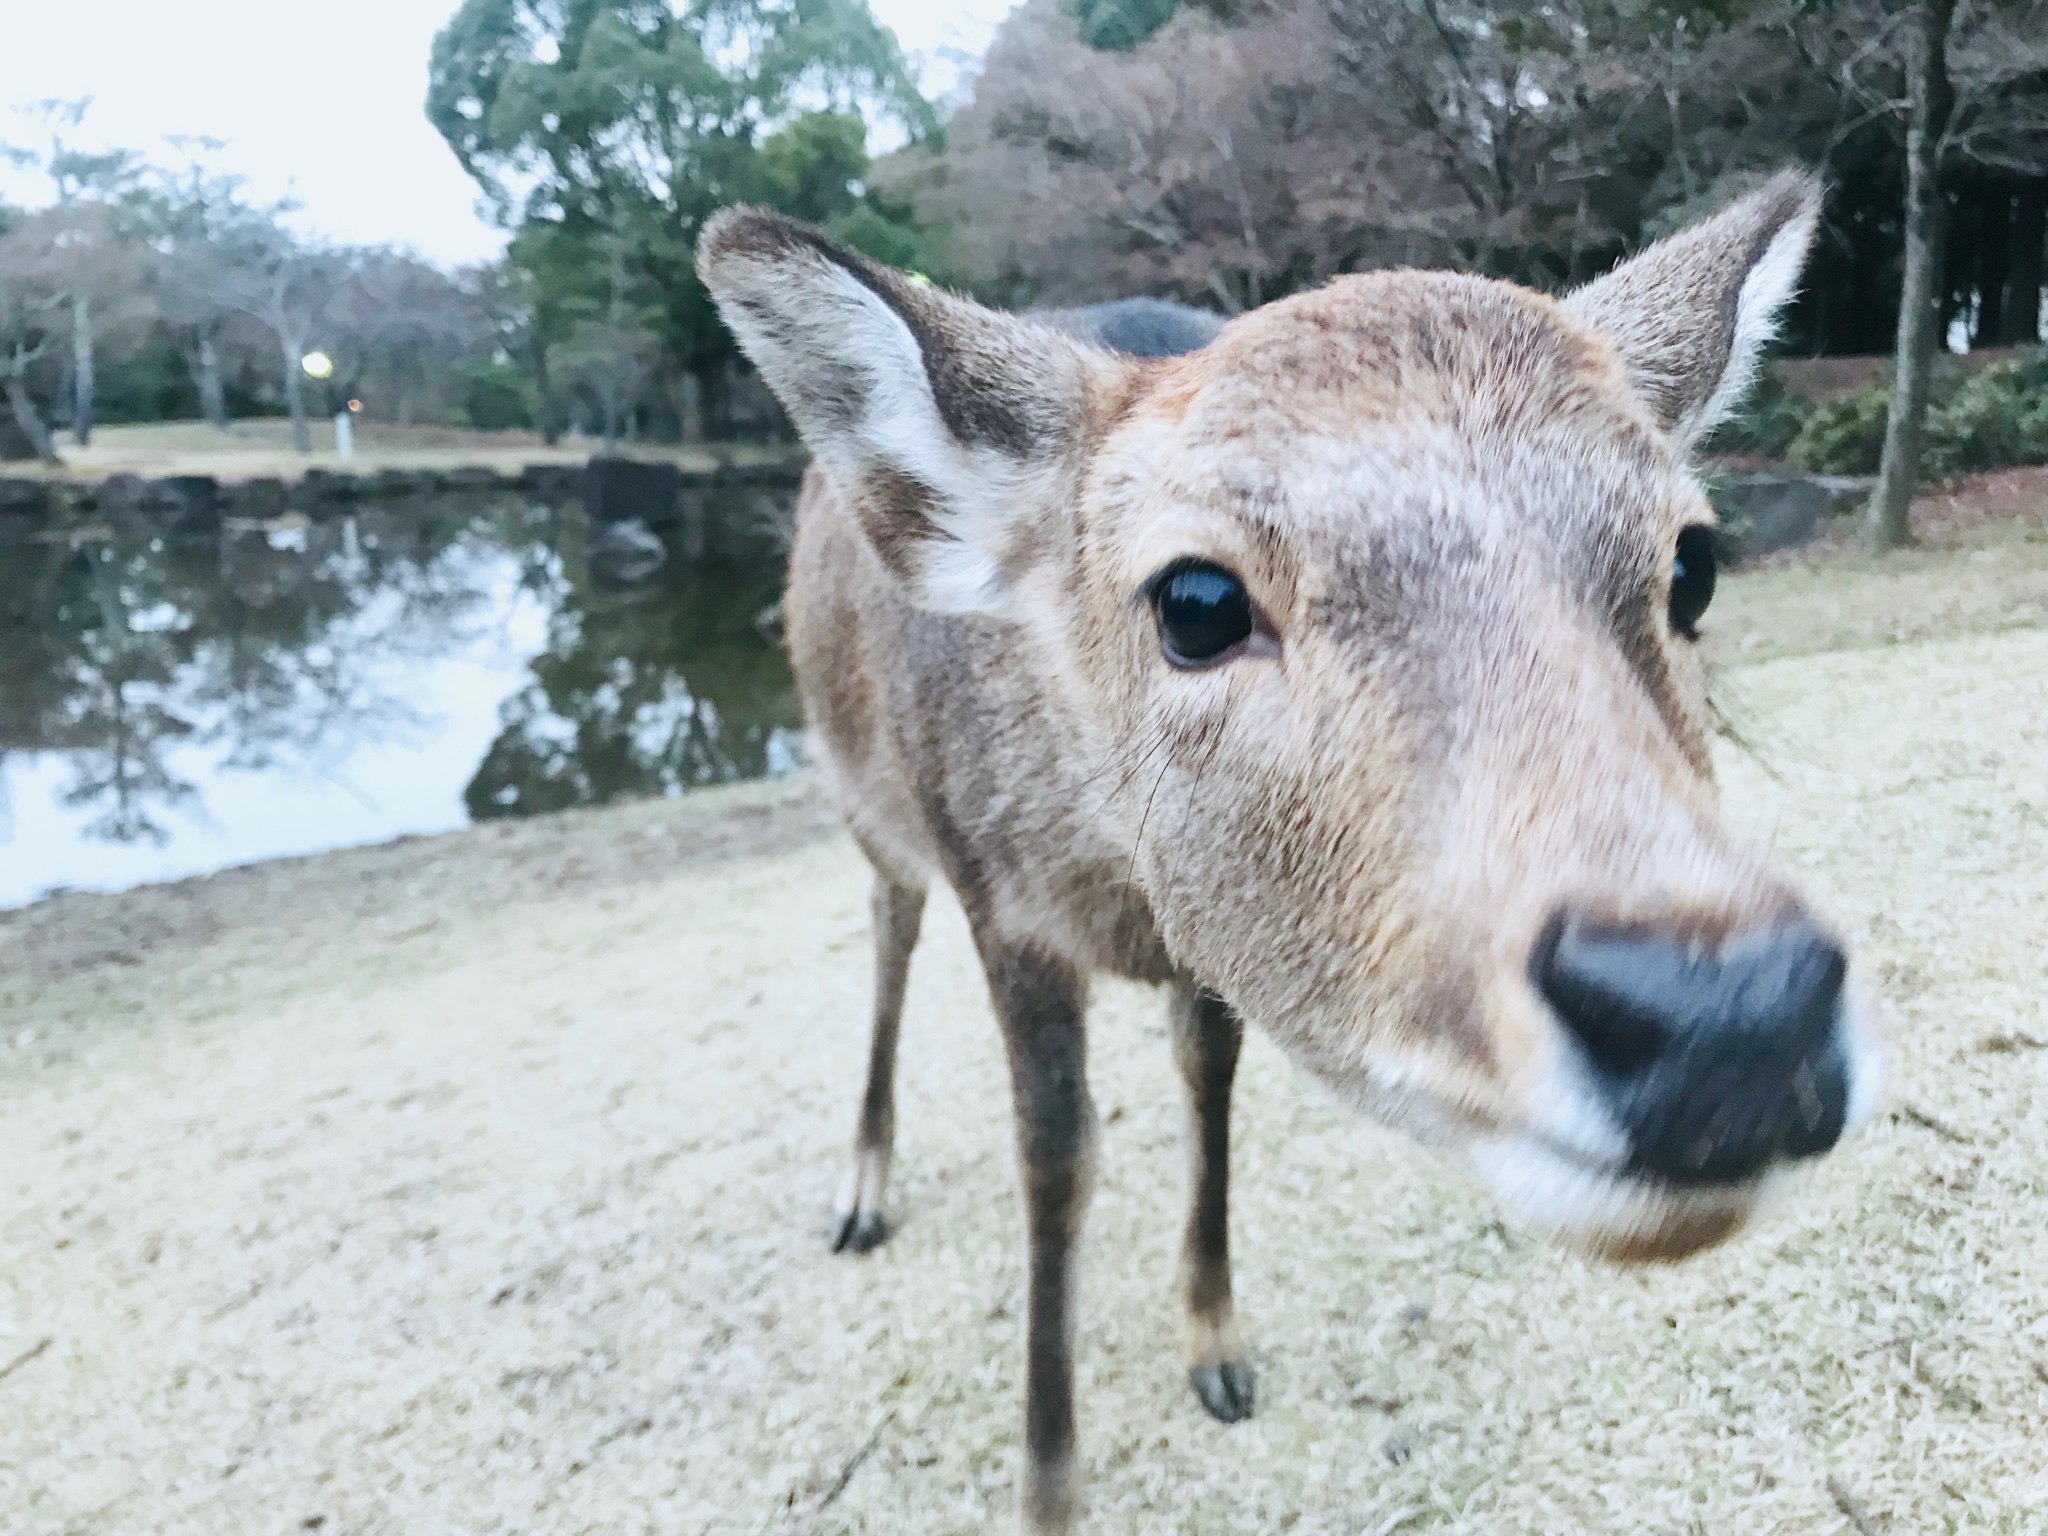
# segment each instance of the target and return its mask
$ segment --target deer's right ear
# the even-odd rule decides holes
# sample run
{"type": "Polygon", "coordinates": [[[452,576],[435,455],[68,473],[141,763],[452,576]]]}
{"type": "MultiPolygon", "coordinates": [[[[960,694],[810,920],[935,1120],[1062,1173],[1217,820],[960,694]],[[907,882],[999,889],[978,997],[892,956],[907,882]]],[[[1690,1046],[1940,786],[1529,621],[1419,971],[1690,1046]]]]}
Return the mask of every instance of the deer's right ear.
{"type": "Polygon", "coordinates": [[[1823,195],[1817,181],[1803,172],[1788,169],[1706,221],[1671,237],[1565,297],[1564,307],[1611,339],[1638,391],[1666,431],[1688,448],[1740,405],[1797,284],[1819,222],[1823,195]]]}
{"type": "Polygon", "coordinates": [[[1000,610],[1009,582],[1075,482],[1096,404],[1125,377],[1127,366],[1040,325],[980,307],[877,265],[785,217],[760,209],[732,207],[708,222],[698,246],[698,270],[729,328],[793,418],[808,447],[851,491],[871,545],[921,605],[952,612],[1000,610]]]}

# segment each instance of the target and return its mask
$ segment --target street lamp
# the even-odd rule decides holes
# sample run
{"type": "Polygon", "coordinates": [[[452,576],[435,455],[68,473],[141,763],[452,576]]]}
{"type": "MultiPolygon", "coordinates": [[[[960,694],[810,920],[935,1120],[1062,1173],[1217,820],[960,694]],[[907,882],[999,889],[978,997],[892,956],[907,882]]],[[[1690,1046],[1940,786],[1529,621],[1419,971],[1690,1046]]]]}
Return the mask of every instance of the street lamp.
{"type": "MultiPolygon", "coordinates": [[[[335,441],[337,456],[345,460],[352,458],[353,450],[351,412],[361,409],[359,403],[351,400],[346,408],[334,414],[335,441]]],[[[304,354],[301,359],[301,367],[308,377],[323,382],[331,380],[336,369],[331,357],[323,351],[313,350],[304,354]]]]}

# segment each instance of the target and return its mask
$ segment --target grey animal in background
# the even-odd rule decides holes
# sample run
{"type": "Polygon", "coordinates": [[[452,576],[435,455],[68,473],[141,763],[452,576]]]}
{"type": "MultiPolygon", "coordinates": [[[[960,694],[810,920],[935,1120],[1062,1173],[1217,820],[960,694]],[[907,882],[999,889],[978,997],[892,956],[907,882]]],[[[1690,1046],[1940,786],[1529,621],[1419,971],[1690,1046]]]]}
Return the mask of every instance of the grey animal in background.
{"type": "Polygon", "coordinates": [[[1203,349],[1219,332],[1224,322],[1220,316],[1190,306],[1149,297],[1135,297],[1073,309],[1033,312],[1029,317],[1103,349],[1134,358],[1158,358],[1178,356],[1203,349]]]}

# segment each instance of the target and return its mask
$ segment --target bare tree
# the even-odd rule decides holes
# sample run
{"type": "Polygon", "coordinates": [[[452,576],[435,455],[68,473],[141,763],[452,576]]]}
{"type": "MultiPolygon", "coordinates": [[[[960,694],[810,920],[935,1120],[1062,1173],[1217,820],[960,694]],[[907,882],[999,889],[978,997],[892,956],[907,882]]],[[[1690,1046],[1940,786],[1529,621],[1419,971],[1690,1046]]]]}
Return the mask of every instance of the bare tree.
{"type": "Polygon", "coordinates": [[[1326,12],[1341,82],[1377,133],[1407,137],[1433,174],[1408,180],[1433,186],[1432,220],[1451,260],[1472,270],[1528,278],[1568,276],[1536,271],[1539,256],[1594,246],[1597,225],[1584,186],[1607,173],[1605,136],[1585,129],[1600,117],[1601,97],[1624,80],[1599,66],[1601,42],[1577,3],[1531,8],[1506,16],[1482,0],[1327,0],[1326,12]]]}
{"type": "Polygon", "coordinates": [[[988,60],[973,100],[949,125],[945,151],[916,151],[876,170],[878,184],[914,201],[925,218],[955,227],[961,264],[1012,299],[1070,304],[1133,291],[1163,291],[1230,312],[1249,308],[1373,255],[1398,252],[1416,219],[1390,195],[1404,149],[1388,137],[1351,131],[1356,105],[1337,88],[1330,69],[1330,36],[1320,17],[1304,6],[1274,11],[1229,28],[1198,12],[1183,13],[1132,53],[1097,52],[1080,41],[1071,12],[1055,0],[1032,0],[1008,24],[988,60]]]}
{"type": "Polygon", "coordinates": [[[140,175],[138,156],[127,150],[85,151],[73,139],[91,104],[90,97],[72,101],[43,101],[25,110],[39,140],[32,148],[10,147],[5,153],[18,164],[33,166],[50,181],[59,219],[46,227],[47,236],[62,249],[62,258],[54,267],[67,301],[71,322],[71,426],[76,443],[89,444],[94,422],[98,351],[102,336],[112,327],[138,316],[142,294],[134,247],[117,213],[122,200],[134,190],[140,175]]]}
{"type": "Polygon", "coordinates": [[[189,152],[186,165],[158,173],[150,198],[154,224],[150,242],[155,254],[154,285],[163,316],[177,331],[195,382],[203,418],[220,431],[229,427],[222,355],[239,318],[246,326],[260,282],[260,271],[276,237],[276,210],[253,209],[241,199],[242,179],[214,172],[206,158],[223,146],[217,140],[172,140],[174,147],[189,152]]]}
{"type": "Polygon", "coordinates": [[[96,421],[97,372],[102,352],[132,340],[152,311],[146,276],[146,248],[125,229],[118,210],[107,202],[63,200],[44,215],[44,227],[53,252],[52,270],[67,302],[71,334],[71,425],[74,440],[81,448],[89,444],[96,421]]]}
{"type": "Polygon", "coordinates": [[[0,385],[16,422],[39,457],[51,463],[59,462],[50,430],[36,402],[31,383],[31,372],[60,345],[67,294],[58,276],[55,249],[50,238],[50,213],[28,216],[0,239],[0,385]]]}
{"type": "Polygon", "coordinates": [[[579,321],[566,338],[549,349],[552,374],[588,391],[598,408],[597,419],[605,451],[614,449],[653,375],[658,353],[658,341],[649,327],[630,318],[579,321]]]}
{"type": "Polygon", "coordinates": [[[349,273],[324,315],[321,335],[336,357],[342,394],[351,397],[362,394],[374,379],[388,396],[383,402],[391,419],[407,425],[436,390],[430,371],[481,351],[489,330],[481,299],[441,270],[407,252],[367,249],[340,253],[349,273]]]}
{"type": "Polygon", "coordinates": [[[302,244],[273,222],[251,243],[250,264],[231,290],[234,306],[263,325],[276,343],[294,446],[301,454],[313,451],[305,396],[303,363],[314,335],[346,281],[345,265],[333,252],[302,244]]]}
{"type": "Polygon", "coordinates": [[[1130,52],[1098,52],[1081,42],[1071,10],[1056,0],[1032,0],[1005,25],[969,103],[949,125],[944,149],[915,151],[877,170],[878,183],[913,199],[923,216],[963,231],[959,252],[966,270],[1009,299],[1071,302],[1137,290],[1164,290],[1234,312],[1343,271],[1394,264],[1449,265],[1548,283],[1584,276],[1619,253],[1625,240],[1596,193],[1616,172],[1617,144],[1654,89],[1644,50],[1628,56],[1574,4],[1515,12],[1512,25],[1479,0],[1250,0],[1229,24],[1188,8],[1130,52]]]}

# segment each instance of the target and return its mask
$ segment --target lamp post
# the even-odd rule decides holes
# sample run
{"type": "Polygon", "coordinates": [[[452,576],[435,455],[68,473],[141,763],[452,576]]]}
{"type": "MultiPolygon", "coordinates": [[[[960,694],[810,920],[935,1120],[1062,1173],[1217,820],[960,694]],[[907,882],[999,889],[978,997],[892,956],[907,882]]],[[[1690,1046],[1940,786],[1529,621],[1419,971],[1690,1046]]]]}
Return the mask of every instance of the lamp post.
{"type": "MultiPolygon", "coordinates": [[[[353,457],[352,429],[352,412],[360,409],[360,401],[350,400],[344,408],[334,412],[335,441],[337,456],[344,461],[353,457]]],[[[309,378],[325,383],[333,379],[334,363],[330,355],[318,350],[307,352],[301,359],[302,368],[309,378]]]]}

